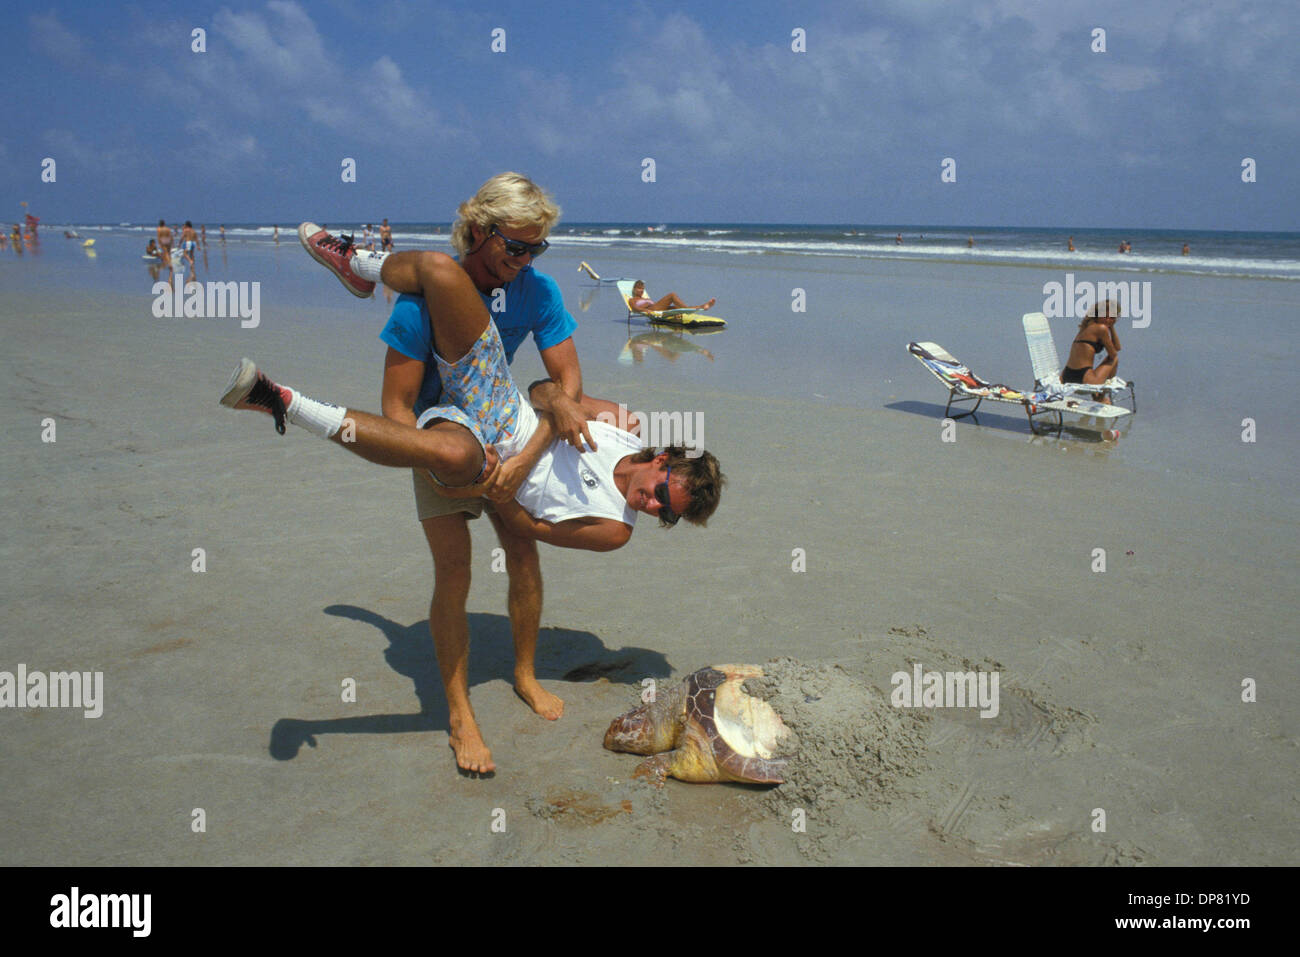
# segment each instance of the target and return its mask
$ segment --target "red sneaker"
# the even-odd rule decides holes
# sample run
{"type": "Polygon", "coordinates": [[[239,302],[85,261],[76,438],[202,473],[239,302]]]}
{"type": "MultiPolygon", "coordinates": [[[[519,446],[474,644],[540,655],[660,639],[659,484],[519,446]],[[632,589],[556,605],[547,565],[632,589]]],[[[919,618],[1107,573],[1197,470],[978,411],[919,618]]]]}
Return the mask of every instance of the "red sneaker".
{"type": "Polygon", "coordinates": [[[243,358],[231,378],[226,391],[220,399],[221,404],[238,409],[257,409],[272,414],[277,431],[281,434],[285,434],[285,420],[286,410],[292,399],[291,391],[274,383],[260,371],[250,359],[243,358]]]}
{"type": "Polygon", "coordinates": [[[369,298],[373,293],[376,283],[362,279],[351,270],[350,261],[356,252],[352,236],[334,237],[315,223],[305,222],[298,227],[298,235],[301,243],[311,256],[335,274],[347,289],[359,298],[369,298]]]}

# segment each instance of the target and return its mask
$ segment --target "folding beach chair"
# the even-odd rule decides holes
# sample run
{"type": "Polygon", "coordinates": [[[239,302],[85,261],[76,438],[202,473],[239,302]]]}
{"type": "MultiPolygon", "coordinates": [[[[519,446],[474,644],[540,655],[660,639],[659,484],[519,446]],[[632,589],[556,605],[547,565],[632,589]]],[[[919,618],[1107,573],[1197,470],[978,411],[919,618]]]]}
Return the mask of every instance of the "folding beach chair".
{"type": "Polygon", "coordinates": [[[1060,433],[1063,427],[1063,413],[1094,416],[1104,419],[1116,419],[1132,413],[1125,408],[1067,396],[1057,388],[1038,389],[1033,392],[1021,392],[1002,385],[986,382],[935,342],[910,342],[907,350],[948,389],[949,395],[944,414],[954,419],[973,416],[984,400],[1014,404],[1022,407],[1028,418],[1031,429],[1035,434],[1060,433]],[[968,409],[956,415],[951,414],[953,407],[962,403],[974,403],[968,409]],[[1040,420],[1046,420],[1048,426],[1040,428],[1040,420]]]}
{"type": "Polygon", "coordinates": [[[944,417],[961,418],[975,413],[982,401],[987,400],[1023,405],[1027,395],[999,384],[992,384],[975,375],[970,369],[936,343],[930,342],[910,342],[907,350],[950,391],[944,417]],[[970,408],[956,415],[950,415],[954,404],[974,402],[970,408]]]}
{"type": "Polygon", "coordinates": [[[582,261],[578,267],[578,272],[583,273],[593,280],[598,284],[605,284],[620,282],[620,277],[611,277],[607,276],[603,277],[597,274],[589,263],[582,261]]]}
{"type": "Polygon", "coordinates": [[[1035,390],[1061,393],[1066,396],[1082,393],[1087,395],[1104,394],[1113,397],[1124,391],[1128,391],[1131,408],[1125,411],[1136,412],[1135,385],[1117,376],[1098,384],[1074,383],[1063,383],[1060,378],[1062,364],[1059,360],[1048,321],[1042,312],[1024,314],[1022,320],[1035,381],[1035,390]]]}

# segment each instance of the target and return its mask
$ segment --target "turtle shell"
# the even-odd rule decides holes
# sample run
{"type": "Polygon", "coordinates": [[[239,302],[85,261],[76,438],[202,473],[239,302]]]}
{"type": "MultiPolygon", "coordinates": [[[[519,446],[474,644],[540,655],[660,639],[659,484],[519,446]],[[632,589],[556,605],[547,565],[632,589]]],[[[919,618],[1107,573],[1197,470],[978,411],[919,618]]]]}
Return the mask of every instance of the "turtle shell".
{"type": "Polygon", "coordinates": [[[689,735],[711,751],[721,778],[750,783],[780,783],[784,780],[785,761],[778,757],[781,743],[791,732],[768,702],[745,693],[742,685],[746,679],[763,676],[762,668],[756,665],[716,665],[696,671],[686,679],[686,720],[697,734],[689,735]]]}

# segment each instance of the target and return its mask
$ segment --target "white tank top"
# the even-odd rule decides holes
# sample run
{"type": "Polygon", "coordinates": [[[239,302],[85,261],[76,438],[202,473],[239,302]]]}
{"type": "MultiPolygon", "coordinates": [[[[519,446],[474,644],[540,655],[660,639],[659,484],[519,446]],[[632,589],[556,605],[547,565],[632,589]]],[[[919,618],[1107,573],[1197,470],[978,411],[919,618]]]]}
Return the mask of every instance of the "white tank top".
{"type": "Polygon", "coordinates": [[[589,430],[598,447],[597,451],[579,452],[560,438],[551,443],[516,494],[516,501],[535,518],[554,523],[577,518],[608,518],[634,526],[637,512],[630,507],[614,483],[614,468],[621,459],[644,448],[639,437],[600,421],[589,421],[589,430]]]}

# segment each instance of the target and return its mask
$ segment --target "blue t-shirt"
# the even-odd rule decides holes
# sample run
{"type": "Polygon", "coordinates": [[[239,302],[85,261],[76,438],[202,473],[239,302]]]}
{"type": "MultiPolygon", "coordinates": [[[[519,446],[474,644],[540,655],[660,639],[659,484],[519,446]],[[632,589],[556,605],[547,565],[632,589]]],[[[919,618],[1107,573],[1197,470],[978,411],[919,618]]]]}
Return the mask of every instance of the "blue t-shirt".
{"type": "MultiPolygon", "coordinates": [[[[564,306],[558,285],[550,276],[535,271],[529,264],[505,287],[504,312],[492,312],[493,296],[480,294],[498,329],[508,362],[512,362],[519,345],[531,333],[540,352],[559,344],[571,337],[578,324],[564,306]]],[[[442,389],[434,357],[431,320],[422,297],[403,294],[399,298],[380,337],[388,345],[405,356],[424,362],[426,367],[422,384],[413,409],[417,417],[426,409],[439,403],[442,389]]]]}

